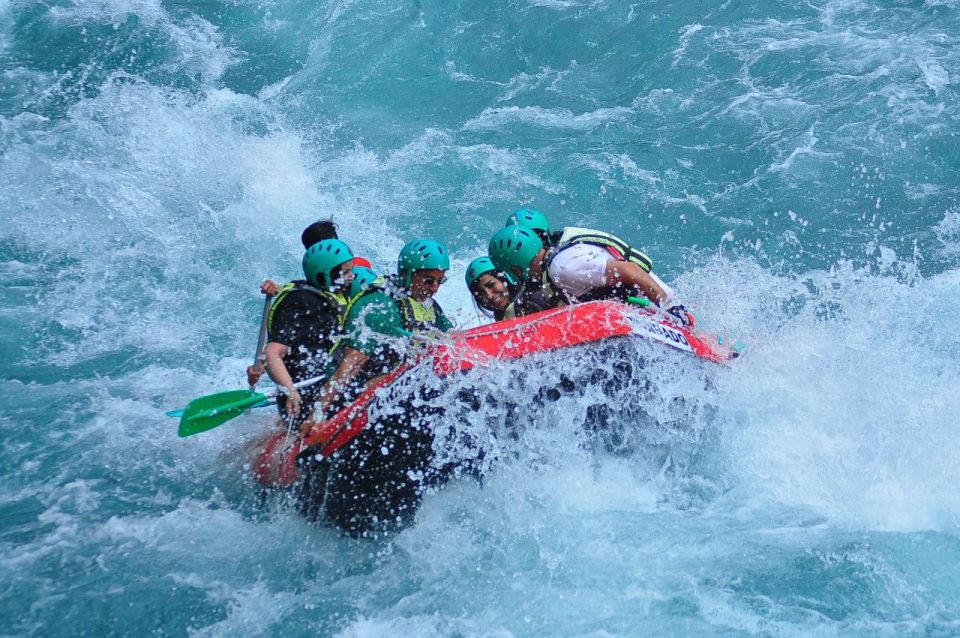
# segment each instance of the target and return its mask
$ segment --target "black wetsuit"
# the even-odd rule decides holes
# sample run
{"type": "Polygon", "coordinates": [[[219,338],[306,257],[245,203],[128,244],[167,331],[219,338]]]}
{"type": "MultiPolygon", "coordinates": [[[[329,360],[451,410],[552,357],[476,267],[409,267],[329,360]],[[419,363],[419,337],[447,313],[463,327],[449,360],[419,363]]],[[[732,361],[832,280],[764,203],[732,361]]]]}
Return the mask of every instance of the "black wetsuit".
{"type": "MultiPolygon", "coordinates": [[[[333,350],[341,337],[341,318],[342,308],[334,294],[309,286],[304,282],[297,281],[284,287],[279,294],[271,310],[268,326],[268,341],[285,345],[290,349],[282,359],[294,383],[313,377],[330,374],[334,360],[333,350]]],[[[286,395],[279,395],[277,404],[281,415],[286,418],[289,427],[299,426],[311,412],[310,406],[317,398],[323,382],[319,382],[300,390],[303,405],[298,417],[289,418],[285,411],[286,395]]]]}

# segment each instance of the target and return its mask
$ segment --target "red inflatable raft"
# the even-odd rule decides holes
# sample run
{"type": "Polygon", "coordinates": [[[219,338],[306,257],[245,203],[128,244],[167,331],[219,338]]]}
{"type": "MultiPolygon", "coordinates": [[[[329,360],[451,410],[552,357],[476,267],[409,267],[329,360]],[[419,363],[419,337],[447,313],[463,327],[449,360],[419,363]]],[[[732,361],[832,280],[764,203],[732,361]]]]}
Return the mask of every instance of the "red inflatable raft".
{"type": "Polygon", "coordinates": [[[368,409],[378,390],[392,383],[414,366],[432,365],[433,373],[440,378],[470,369],[491,360],[510,360],[614,337],[634,335],[643,337],[712,362],[721,363],[736,357],[734,350],[713,337],[700,335],[677,325],[657,312],[612,301],[596,301],[542,312],[511,320],[494,323],[451,335],[451,342],[438,345],[418,359],[403,365],[368,388],[350,405],[325,422],[318,424],[305,438],[281,432],[272,433],[252,443],[248,449],[257,480],[266,487],[287,487],[298,479],[297,455],[311,446],[320,454],[328,456],[349,442],[363,430],[368,421],[368,409]]]}

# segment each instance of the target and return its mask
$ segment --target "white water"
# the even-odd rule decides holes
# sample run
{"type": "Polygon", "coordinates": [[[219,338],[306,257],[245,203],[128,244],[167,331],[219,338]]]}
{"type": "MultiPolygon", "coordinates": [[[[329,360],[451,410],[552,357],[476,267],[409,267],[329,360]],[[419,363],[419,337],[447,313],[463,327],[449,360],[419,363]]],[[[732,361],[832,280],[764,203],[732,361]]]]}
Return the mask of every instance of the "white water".
{"type": "MultiPolygon", "coordinates": [[[[957,118],[955,2],[881,8],[862,2],[833,2],[819,8],[731,6],[706,15],[685,7],[628,7],[610,3],[537,3],[442,16],[427,6],[418,17],[361,3],[219,6],[231,19],[168,3],[64,3],[52,9],[0,2],[0,47],[6,58],[0,131],[0,279],[0,353],[3,357],[0,459],[0,608],[10,634],[383,635],[952,635],[960,631],[958,451],[960,275],[953,126],[957,118]],[[280,503],[258,504],[238,465],[237,449],[266,425],[264,412],[183,441],[163,412],[201,394],[240,385],[255,342],[261,277],[295,277],[302,226],[332,211],[345,239],[385,271],[405,240],[429,233],[449,243],[455,266],[438,299],[463,327],[478,322],[460,282],[463,269],[514,206],[541,206],[557,224],[594,225],[638,238],[657,260],[657,270],[692,304],[703,329],[747,340],[746,354],[729,367],[690,368],[682,357],[657,363],[654,394],[632,385],[620,391],[672,426],[633,432],[632,446],[610,449],[581,431],[588,407],[612,401],[609,389],[593,386],[524,412],[518,441],[503,439],[482,485],[466,477],[427,497],[414,525],[389,541],[353,541],[328,528],[311,528],[280,503]],[[543,23],[559,36],[544,48],[532,34],[543,23]],[[675,396],[711,409],[676,410],[675,396]],[[526,63],[504,52],[527,50],[526,63]],[[368,35],[402,33],[395,42],[368,35]]],[[[520,366],[477,374],[487,392],[509,394],[520,366]]],[[[498,408],[484,408],[466,423],[486,436],[508,421],[498,408]]],[[[585,363],[552,360],[525,373],[539,383],[585,363]]]]}

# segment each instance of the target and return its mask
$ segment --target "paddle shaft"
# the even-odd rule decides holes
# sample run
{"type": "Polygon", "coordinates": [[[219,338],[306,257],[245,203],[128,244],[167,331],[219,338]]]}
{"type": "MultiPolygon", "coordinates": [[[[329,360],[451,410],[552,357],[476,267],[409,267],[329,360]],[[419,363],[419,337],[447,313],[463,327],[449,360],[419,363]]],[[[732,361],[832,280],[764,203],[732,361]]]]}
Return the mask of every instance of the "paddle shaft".
{"type": "MultiPolygon", "coordinates": [[[[268,294],[265,299],[262,314],[258,340],[253,363],[254,369],[260,364],[261,354],[265,344],[268,326],[268,320],[269,314],[272,304],[273,295],[268,294]]],[[[255,387],[255,383],[250,385],[251,390],[255,387]]]]}
{"type": "MultiPolygon", "coordinates": [[[[250,409],[255,408],[264,407],[275,404],[277,395],[286,393],[279,389],[268,393],[264,393],[259,403],[250,406],[250,409]]],[[[293,385],[296,389],[300,389],[326,379],[323,375],[307,379],[293,385]]],[[[168,416],[180,418],[184,415],[185,409],[181,409],[171,410],[164,413],[168,416]]]]}

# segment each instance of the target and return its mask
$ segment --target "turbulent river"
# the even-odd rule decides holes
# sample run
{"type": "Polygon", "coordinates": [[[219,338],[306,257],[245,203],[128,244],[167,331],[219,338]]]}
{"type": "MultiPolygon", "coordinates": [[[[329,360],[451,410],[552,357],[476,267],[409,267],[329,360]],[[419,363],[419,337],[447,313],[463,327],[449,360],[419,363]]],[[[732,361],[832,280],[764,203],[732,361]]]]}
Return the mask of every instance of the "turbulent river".
{"type": "Polygon", "coordinates": [[[215,0],[0,0],[0,428],[0,635],[383,636],[954,636],[960,634],[960,337],[960,1],[817,0],[813,2],[522,0],[472,2],[215,0]],[[393,537],[359,540],[306,522],[280,500],[262,501],[244,472],[241,446],[270,427],[266,410],[182,440],[166,411],[202,394],[242,386],[260,322],[259,280],[297,277],[303,226],[332,214],[344,239],[386,273],[406,240],[433,236],[449,245],[454,266],[437,299],[461,328],[479,324],[462,273],[513,209],[523,205],[545,211],[553,223],[605,229],[642,246],[706,330],[744,340],[747,353],[728,367],[657,355],[650,345],[632,344],[610,357],[604,345],[488,369],[469,379],[489,397],[464,423],[501,446],[480,482],[466,475],[427,495],[412,525],[393,537]],[[544,400],[533,389],[576,372],[592,379],[544,400]],[[644,375],[623,375],[622,358],[647,361],[644,375]]]}

